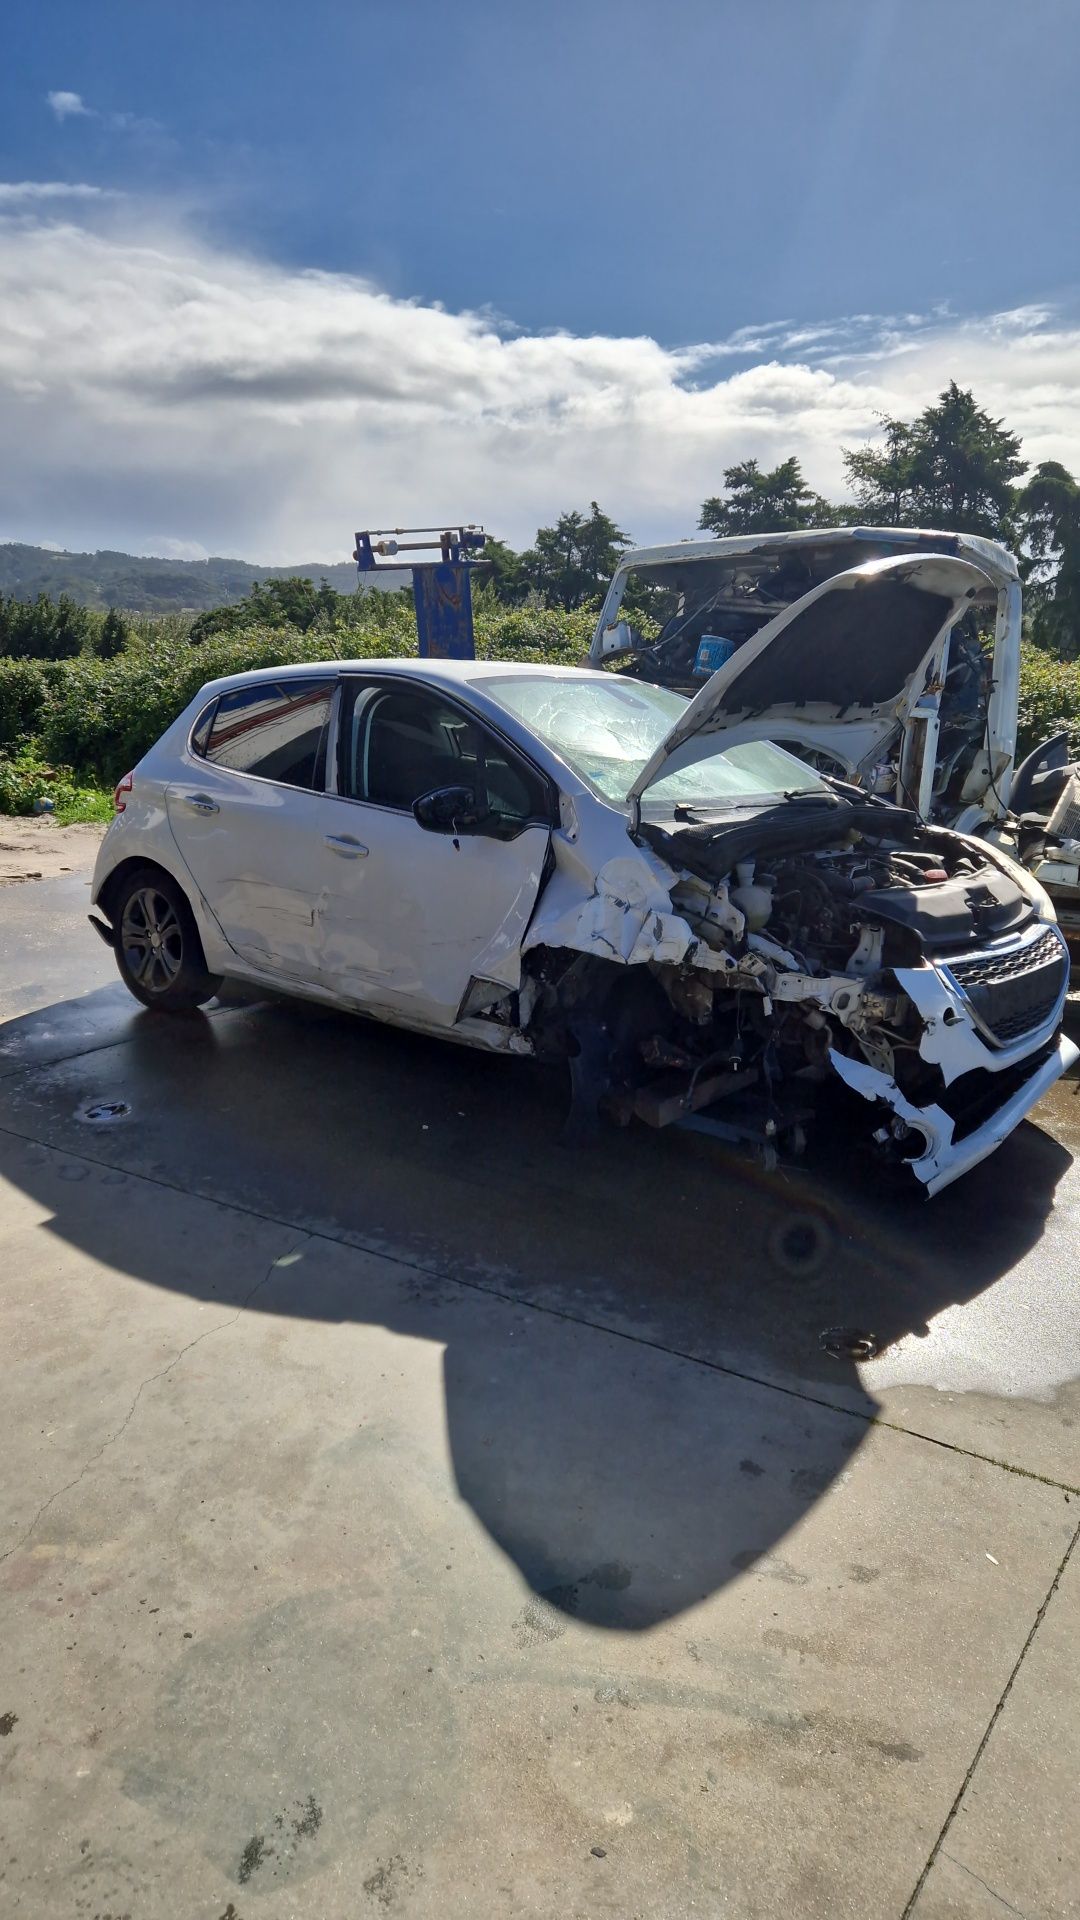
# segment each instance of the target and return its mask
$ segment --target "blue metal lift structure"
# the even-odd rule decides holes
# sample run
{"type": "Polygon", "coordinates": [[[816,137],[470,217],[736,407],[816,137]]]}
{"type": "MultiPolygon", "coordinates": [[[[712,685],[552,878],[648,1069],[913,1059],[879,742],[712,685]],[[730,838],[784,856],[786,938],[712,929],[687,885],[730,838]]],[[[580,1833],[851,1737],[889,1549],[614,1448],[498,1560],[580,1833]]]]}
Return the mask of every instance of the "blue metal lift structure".
{"type": "Polygon", "coordinates": [[[471,579],[473,569],[492,564],[476,557],[488,540],[481,526],[469,524],[449,529],[433,527],[374,529],[356,533],[354,555],[360,576],[375,571],[411,571],[420,658],[475,659],[471,579]],[[396,557],[403,554],[439,551],[439,560],[415,561],[396,557]]]}

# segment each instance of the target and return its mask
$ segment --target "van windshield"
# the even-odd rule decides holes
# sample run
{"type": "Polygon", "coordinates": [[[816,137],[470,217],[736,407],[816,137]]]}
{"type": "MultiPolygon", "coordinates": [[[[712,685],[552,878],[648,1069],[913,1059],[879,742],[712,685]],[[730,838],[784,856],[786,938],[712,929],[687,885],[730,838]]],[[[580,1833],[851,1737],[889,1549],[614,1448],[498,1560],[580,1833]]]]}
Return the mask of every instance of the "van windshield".
{"type": "MultiPolygon", "coordinates": [[[[688,706],[688,698],[671,690],[615,675],[594,676],[569,671],[564,675],[484,676],[483,690],[532,729],[605,800],[623,805],[642,770],[688,706]]],[[[760,740],[717,749],[684,769],[660,776],[647,790],[648,803],[706,805],[791,792],[829,792],[814,770],[772,742],[760,740]]]]}

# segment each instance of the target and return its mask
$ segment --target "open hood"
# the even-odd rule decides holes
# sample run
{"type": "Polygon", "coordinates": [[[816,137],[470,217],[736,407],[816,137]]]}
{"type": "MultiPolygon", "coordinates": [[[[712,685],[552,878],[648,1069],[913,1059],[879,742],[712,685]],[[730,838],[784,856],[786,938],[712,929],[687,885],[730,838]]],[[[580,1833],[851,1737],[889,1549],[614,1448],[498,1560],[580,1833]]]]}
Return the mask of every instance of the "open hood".
{"type": "Polygon", "coordinates": [[[711,676],[658,747],[631,789],[630,798],[637,801],[657,779],[703,760],[719,748],[718,734],[788,739],[807,728],[857,728],[864,750],[888,739],[911,710],[924,687],[926,669],[948,629],[987,585],[986,575],[970,561],[934,554],[876,559],[829,578],[789,606],[745,643],[711,676]]]}

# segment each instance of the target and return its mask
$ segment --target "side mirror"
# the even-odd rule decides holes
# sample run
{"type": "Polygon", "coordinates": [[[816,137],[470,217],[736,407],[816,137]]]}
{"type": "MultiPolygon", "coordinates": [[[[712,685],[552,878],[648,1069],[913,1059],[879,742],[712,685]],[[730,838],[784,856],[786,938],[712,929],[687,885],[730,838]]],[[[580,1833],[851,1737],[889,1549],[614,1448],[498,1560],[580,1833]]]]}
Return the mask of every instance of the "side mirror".
{"type": "Polygon", "coordinates": [[[429,831],[450,834],[456,834],[473,830],[489,818],[490,810],[471,788],[463,786],[451,786],[433,790],[416,801],[413,807],[414,818],[421,827],[429,831]]]}

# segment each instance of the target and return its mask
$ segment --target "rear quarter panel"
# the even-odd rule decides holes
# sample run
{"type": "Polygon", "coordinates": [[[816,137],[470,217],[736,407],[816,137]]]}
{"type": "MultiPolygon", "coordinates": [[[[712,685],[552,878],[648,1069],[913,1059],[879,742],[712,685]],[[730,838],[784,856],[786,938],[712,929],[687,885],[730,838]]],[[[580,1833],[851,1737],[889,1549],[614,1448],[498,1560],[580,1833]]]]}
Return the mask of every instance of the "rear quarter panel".
{"type": "Polygon", "coordinates": [[[235,969],[238,963],[183,860],[169,824],[164,791],[169,780],[184,772],[184,751],[191,725],[206,700],[200,694],[133,770],[131,791],[125,796],[124,811],[116,814],[108,827],[97,856],[91,886],[91,904],[101,906],[102,896],[119,867],[134,863],[156,864],[171,876],[184,893],[196,921],[209,971],[225,973],[235,969]]]}

